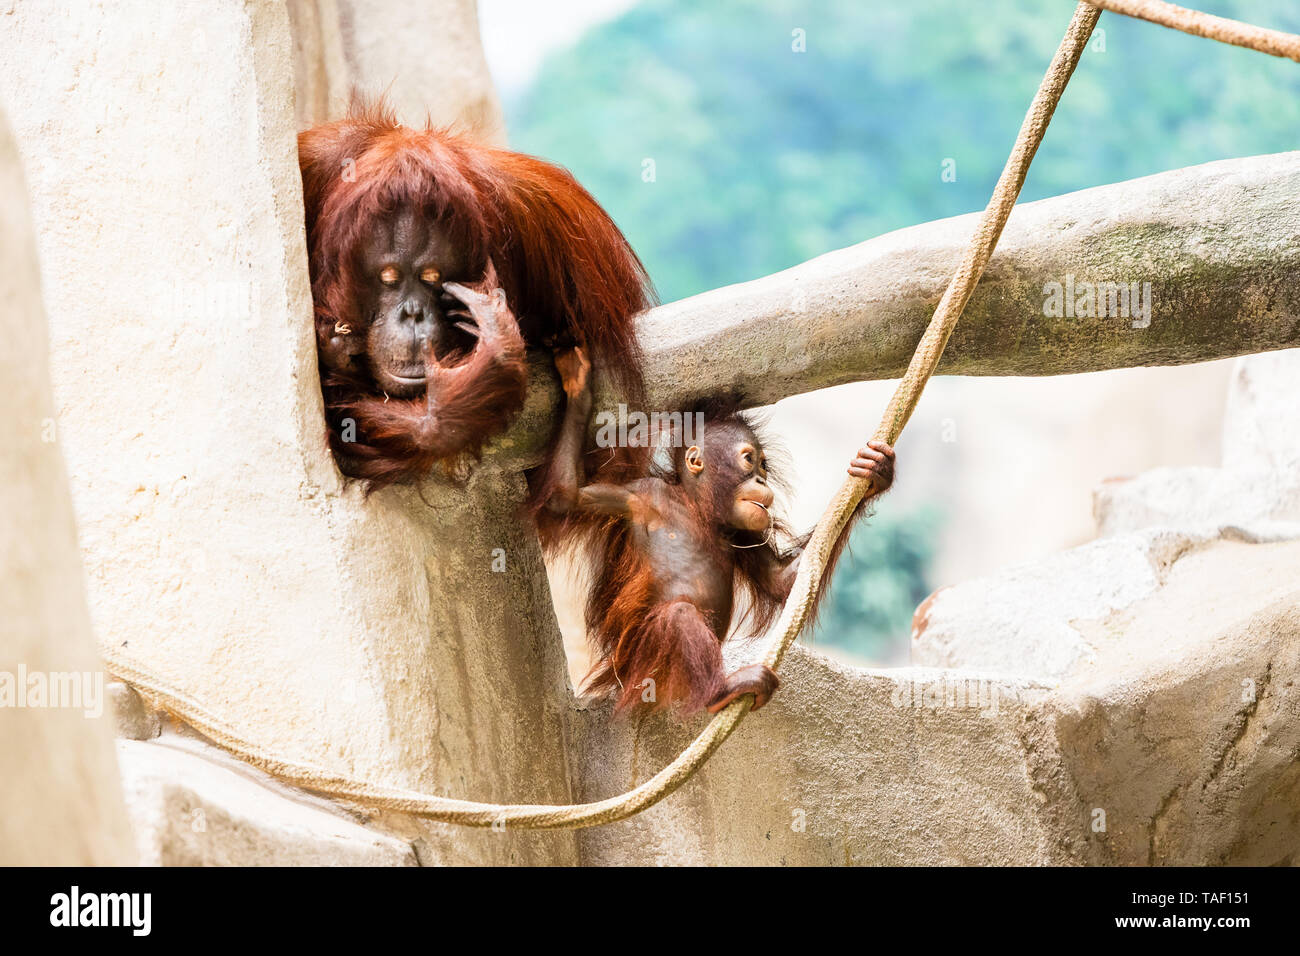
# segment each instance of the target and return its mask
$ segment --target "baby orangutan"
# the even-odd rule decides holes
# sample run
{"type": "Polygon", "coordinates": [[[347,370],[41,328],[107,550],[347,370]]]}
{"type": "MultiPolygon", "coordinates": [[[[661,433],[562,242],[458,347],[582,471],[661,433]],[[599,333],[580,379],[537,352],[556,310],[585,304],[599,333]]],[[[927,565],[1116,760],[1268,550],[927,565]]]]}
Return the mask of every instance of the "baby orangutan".
{"type": "MultiPolygon", "coordinates": [[[[595,583],[586,608],[587,628],[599,658],[587,680],[587,691],[614,695],[619,713],[645,703],[651,709],[674,707],[688,713],[705,708],[715,713],[740,696],[753,694],[755,710],[764,705],[778,686],[778,676],[764,664],[752,664],[725,675],[720,647],[731,626],[737,586],[749,597],[748,631],[759,634],[777,617],[792,586],[806,538],[783,550],[776,541],[789,538],[784,524],[772,511],[774,497],[764,443],[751,422],[733,408],[715,407],[705,411],[702,431],[688,448],[674,447],[671,469],[621,482],[596,481],[583,486],[583,444],[592,402],[587,361],[578,348],[556,358],[568,401],[557,457],[559,479],[548,508],[589,535],[595,583]]],[[[887,490],[893,480],[894,452],[886,443],[871,442],[849,463],[849,474],[873,480],[870,498],[887,490]]],[[[837,541],[823,578],[822,594],[849,533],[851,520],[837,541]]],[[[866,499],[853,518],[866,512],[866,499]]]]}

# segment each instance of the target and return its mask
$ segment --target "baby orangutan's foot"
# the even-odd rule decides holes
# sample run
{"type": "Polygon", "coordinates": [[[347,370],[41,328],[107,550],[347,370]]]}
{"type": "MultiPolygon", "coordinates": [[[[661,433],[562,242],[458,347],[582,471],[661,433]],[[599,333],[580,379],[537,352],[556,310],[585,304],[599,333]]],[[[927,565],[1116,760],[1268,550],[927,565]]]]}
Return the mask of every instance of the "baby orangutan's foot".
{"type": "Polygon", "coordinates": [[[754,694],[754,703],[751,710],[758,710],[767,702],[778,687],[780,682],[778,676],[766,664],[753,664],[738,669],[727,677],[724,688],[708,707],[709,713],[717,713],[734,700],[746,694],[754,694]]]}

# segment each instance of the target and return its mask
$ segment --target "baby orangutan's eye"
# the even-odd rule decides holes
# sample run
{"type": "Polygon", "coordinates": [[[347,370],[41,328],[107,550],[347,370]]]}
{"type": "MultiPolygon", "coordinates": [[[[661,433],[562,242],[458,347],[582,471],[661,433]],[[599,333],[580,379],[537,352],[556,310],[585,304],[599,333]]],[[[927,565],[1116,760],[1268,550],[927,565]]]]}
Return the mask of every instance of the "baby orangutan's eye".
{"type": "Polygon", "coordinates": [[[420,279],[423,283],[432,285],[438,283],[441,277],[439,271],[432,267],[427,267],[420,272],[420,279]]]}
{"type": "Polygon", "coordinates": [[[380,279],[383,284],[390,286],[396,285],[400,279],[400,272],[395,266],[388,266],[383,269],[380,274],[380,279]]]}

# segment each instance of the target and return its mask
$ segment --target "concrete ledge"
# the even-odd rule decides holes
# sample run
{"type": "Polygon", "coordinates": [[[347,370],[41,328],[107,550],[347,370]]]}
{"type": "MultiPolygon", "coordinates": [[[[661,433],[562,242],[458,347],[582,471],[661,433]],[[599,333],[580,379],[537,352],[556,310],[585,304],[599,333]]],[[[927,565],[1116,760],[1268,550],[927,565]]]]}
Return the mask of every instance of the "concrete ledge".
{"type": "Polygon", "coordinates": [[[255,770],[206,745],[168,733],[157,742],[118,741],[118,753],[131,821],[141,864],[159,866],[417,866],[416,854],[411,844],[367,828],[326,802],[285,788],[255,770]]]}
{"type": "MultiPolygon", "coordinates": [[[[979,672],[949,672],[920,668],[870,672],[838,664],[796,645],[781,668],[785,685],[765,709],[750,717],[692,781],[667,800],[629,821],[578,833],[585,864],[801,865],[1039,864],[1055,862],[1054,837],[1039,818],[1039,799],[1028,775],[1019,726],[1028,707],[1051,688],[1046,683],[979,672]]],[[[580,750],[584,801],[608,796],[643,780],[676,755],[698,730],[696,722],[684,727],[663,716],[637,725],[611,721],[607,706],[586,710],[580,750]]]]}

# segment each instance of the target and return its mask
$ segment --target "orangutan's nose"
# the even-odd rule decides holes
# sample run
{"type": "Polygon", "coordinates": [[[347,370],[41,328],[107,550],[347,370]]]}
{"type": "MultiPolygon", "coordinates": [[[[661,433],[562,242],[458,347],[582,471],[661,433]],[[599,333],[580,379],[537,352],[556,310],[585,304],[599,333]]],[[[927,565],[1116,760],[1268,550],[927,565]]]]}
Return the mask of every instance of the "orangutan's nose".
{"type": "Polygon", "coordinates": [[[429,303],[424,303],[412,298],[401,304],[399,316],[401,326],[412,341],[422,346],[432,344],[436,346],[439,342],[442,325],[437,307],[429,303]]]}

